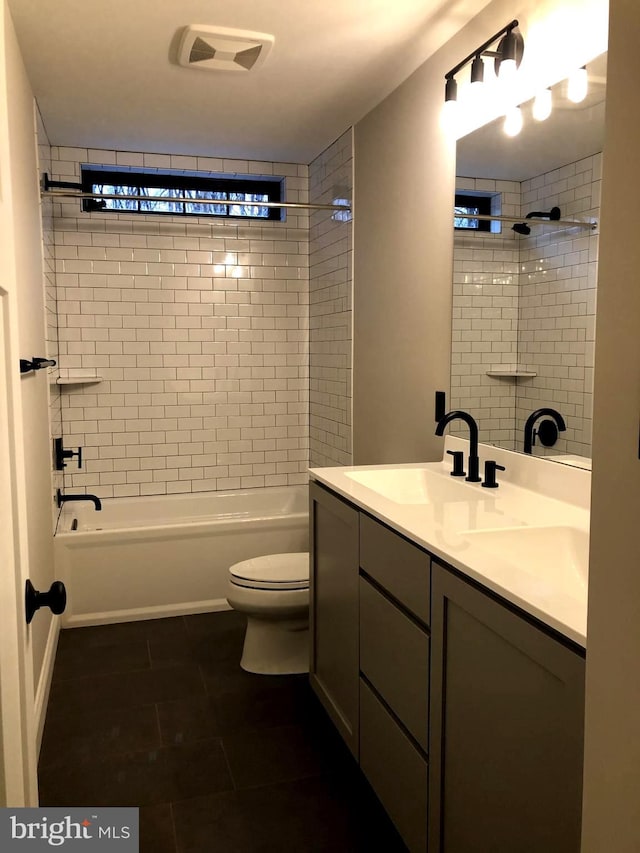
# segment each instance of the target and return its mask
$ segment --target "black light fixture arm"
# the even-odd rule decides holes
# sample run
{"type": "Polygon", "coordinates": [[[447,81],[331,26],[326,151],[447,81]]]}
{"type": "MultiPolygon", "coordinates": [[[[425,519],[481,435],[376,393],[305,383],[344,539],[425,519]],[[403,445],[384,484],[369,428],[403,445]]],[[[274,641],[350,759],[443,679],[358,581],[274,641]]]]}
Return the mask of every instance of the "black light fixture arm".
{"type": "Polygon", "coordinates": [[[514,29],[518,26],[518,20],[513,20],[472,52],[448,72],[445,75],[445,79],[451,79],[467,64],[475,58],[481,55],[488,55],[494,57],[498,56],[498,52],[494,51],[490,52],[487,49],[502,36],[509,34],[514,29]]]}

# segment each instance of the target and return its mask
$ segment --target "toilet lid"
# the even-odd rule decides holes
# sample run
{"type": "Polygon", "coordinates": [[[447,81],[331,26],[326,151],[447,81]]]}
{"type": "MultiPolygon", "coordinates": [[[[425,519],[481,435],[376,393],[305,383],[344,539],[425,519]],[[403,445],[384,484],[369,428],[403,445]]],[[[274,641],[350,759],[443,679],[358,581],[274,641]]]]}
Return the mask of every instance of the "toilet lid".
{"type": "Polygon", "coordinates": [[[309,588],[309,555],[307,551],[294,553],[272,554],[250,559],[235,564],[230,567],[231,582],[237,585],[255,589],[295,590],[309,588]]]}

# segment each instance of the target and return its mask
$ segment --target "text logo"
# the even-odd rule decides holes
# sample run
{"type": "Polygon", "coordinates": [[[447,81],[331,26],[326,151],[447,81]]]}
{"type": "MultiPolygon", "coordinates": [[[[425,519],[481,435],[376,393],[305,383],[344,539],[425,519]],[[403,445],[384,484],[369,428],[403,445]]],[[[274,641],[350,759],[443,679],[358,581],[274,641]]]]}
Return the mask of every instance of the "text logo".
{"type": "Polygon", "coordinates": [[[118,808],[91,808],[87,809],[39,808],[0,809],[0,850],[35,851],[58,849],[66,850],[109,851],[121,853],[139,853],[139,821],[138,808],[118,808]]]}

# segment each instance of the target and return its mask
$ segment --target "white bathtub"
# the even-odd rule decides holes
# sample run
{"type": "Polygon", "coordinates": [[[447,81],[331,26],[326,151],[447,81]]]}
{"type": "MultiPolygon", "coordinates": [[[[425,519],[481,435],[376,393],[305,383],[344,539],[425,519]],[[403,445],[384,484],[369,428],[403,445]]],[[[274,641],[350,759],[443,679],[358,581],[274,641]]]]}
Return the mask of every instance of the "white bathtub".
{"type": "Polygon", "coordinates": [[[102,511],[96,512],[92,503],[83,501],[64,504],[54,541],[57,576],[66,584],[68,601],[62,624],[67,627],[100,624],[227,609],[226,590],[228,567],[236,562],[265,554],[308,550],[308,494],[306,485],[187,495],[107,499],[102,502],[102,511]]]}

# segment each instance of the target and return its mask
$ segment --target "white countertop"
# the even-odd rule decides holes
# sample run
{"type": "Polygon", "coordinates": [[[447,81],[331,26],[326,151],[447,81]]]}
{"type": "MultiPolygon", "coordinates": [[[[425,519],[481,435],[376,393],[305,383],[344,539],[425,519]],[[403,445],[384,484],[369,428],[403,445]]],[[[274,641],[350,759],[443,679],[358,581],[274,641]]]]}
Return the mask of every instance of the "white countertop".
{"type": "MultiPolygon", "coordinates": [[[[481,476],[485,459],[494,459],[507,469],[498,473],[499,488],[489,489],[450,476],[452,458],[445,455],[446,461],[420,464],[342,467],[310,469],[311,478],[325,485],[454,567],[580,645],[586,647],[590,472],[485,445],[480,445],[481,476]],[[395,501],[382,494],[387,484],[380,485],[381,491],[375,490],[350,476],[362,472],[387,470],[405,473],[384,475],[392,489],[396,481],[416,480],[416,488],[395,489],[395,501]],[[407,475],[408,470],[423,472],[428,481],[428,495],[420,494],[419,474],[407,475]]],[[[447,436],[444,450],[461,449],[468,454],[468,441],[447,436]]]]}

